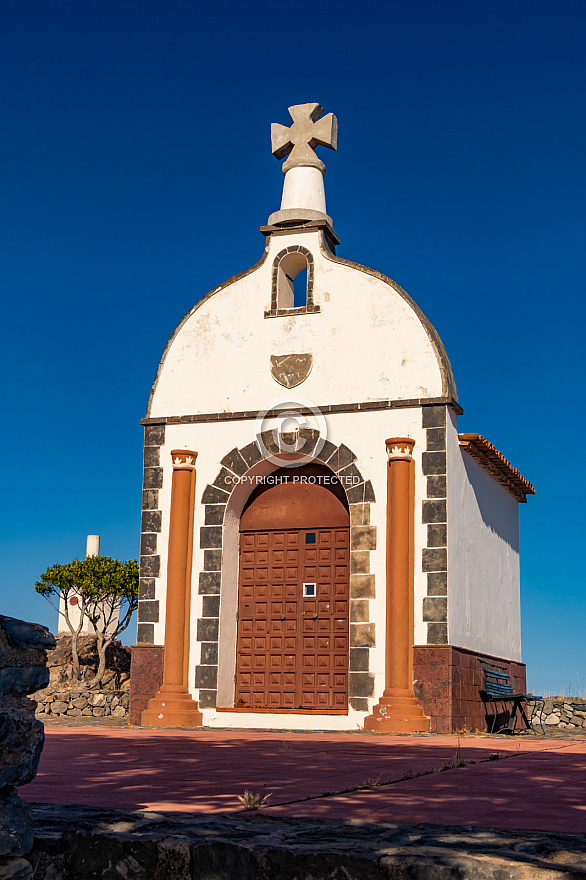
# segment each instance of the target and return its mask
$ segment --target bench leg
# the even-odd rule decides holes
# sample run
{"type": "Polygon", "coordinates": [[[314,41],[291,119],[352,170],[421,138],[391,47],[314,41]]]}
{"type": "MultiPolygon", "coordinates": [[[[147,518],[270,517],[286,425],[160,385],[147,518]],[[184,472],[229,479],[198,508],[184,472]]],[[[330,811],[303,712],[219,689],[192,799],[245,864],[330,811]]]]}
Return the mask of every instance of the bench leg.
{"type": "Polygon", "coordinates": [[[538,723],[541,729],[542,735],[545,735],[545,732],[543,724],[543,718],[545,703],[543,700],[535,700],[531,702],[530,728],[534,730],[533,724],[533,720],[539,707],[538,723]]]}
{"type": "Polygon", "coordinates": [[[531,723],[527,716],[520,699],[517,703],[519,710],[520,714],[525,725],[525,732],[531,729],[531,723]]]}

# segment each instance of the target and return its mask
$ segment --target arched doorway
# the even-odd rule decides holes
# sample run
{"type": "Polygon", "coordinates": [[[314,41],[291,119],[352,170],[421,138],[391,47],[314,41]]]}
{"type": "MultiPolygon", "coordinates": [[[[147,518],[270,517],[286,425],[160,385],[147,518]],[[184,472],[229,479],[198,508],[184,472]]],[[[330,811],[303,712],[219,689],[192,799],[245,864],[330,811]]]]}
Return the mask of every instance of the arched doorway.
{"type": "Polygon", "coordinates": [[[336,476],[325,466],[316,463],[296,468],[280,468],[252,492],[241,515],[235,708],[254,710],[335,712],[348,709],[349,624],[349,510],[344,490],[336,476]]]}

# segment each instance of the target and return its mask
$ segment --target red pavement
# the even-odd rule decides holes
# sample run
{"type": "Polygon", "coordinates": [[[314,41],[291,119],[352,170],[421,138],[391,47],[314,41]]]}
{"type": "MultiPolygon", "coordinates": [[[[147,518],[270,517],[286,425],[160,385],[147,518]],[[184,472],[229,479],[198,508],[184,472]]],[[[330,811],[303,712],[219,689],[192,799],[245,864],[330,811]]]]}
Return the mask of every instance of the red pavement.
{"type": "Polygon", "coordinates": [[[168,730],[47,727],[45,745],[37,778],[19,792],[29,802],[76,804],[124,809],[173,810],[195,812],[227,812],[242,808],[236,797],[246,788],[263,794],[271,792],[269,815],[362,819],[372,821],[477,825],[499,828],[586,833],[586,741],[550,740],[538,738],[460,737],[460,760],[484,762],[432,774],[453,763],[459,739],[453,736],[385,736],[331,733],[295,733],[267,731],[168,730]],[[375,784],[374,788],[331,796],[334,792],[375,784]],[[489,755],[499,753],[500,760],[487,761],[489,755]]]}

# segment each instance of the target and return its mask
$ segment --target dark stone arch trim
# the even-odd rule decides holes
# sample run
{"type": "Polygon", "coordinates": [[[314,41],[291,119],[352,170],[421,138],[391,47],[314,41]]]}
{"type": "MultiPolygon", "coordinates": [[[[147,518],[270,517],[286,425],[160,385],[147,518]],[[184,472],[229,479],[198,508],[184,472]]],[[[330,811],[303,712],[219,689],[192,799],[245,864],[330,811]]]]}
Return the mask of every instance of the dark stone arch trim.
{"type": "MultiPolygon", "coordinates": [[[[349,652],[349,704],[356,711],[368,711],[368,698],[374,694],[374,677],[370,670],[370,649],[376,645],[375,625],[370,615],[370,599],[375,598],[375,576],[371,573],[370,552],[376,548],[377,528],[371,524],[370,505],[376,501],[371,481],[364,479],[358,468],[356,455],[344,444],[337,446],[327,440],[313,459],[326,465],[338,476],[352,477],[352,486],[345,487],[350,513],[350,629],[349,652]]],[[[202,491],[201,502],[205,507],[204,525],[200,527],[200,548],[204,550],[204,565],[199,574],[198,592],[202,597],[202,614],[197,623],[197,639],[201,644],[200,662],[196,667],[195,683],[199,690],[199,703],[202,708],[216,707],[218,663],[219,612],[221,588],[223,526],[226,507],[234,487],[233,478],[242,476],[263,458],[255,441],[244,447],[233,449],[223,457],[217,478],[202,491]]],[[[301,429],[300,436],[304,442],[303,453],[311,455],[319,439],[319,433],[313,429],[301,429]]],[[[278,452],[271,435],[262,436],[269,452],[278,452]]],[[[290,443],[292,438],[285,436],[285,442],[290,443]]]]}
{"type": "Polygon", "coordinates": [[[265,318],[290,315],[318,313],[322,310],[314,304],[314,276],[315,268],[313,255],[307,248],[301,245],[293,245],[284,249],[277,254],[273,262],[271,277],[271,305],[269,310],[265,311],[265,318]],[[291,308],[278,308],[278,274],[281,261],[291,253],[300,253],[307,259],[307,299],[306,306],[291,308]]]}

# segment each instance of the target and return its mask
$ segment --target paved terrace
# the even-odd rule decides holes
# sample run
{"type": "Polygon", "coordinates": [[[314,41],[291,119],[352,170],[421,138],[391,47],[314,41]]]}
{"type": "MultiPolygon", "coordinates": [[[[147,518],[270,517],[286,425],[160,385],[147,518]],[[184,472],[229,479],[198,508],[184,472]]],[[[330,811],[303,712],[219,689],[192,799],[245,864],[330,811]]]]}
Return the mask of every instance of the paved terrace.
{"type": "Polygon", "coordinates": [[[36,780],[19,790],[22,797],[32,803],[79,804],[96,807],[201,813],[226,813],[243,808],[236,797],[246,790],[271,796],[267,816],[365,820],[371,822],[432,823],[540,831],[586,833],[586,739],[528,736],[389,736],[336,733],[293,733],[280,731],[160,730],[139,728],[47,725],[45,746],[36,780]]]}

